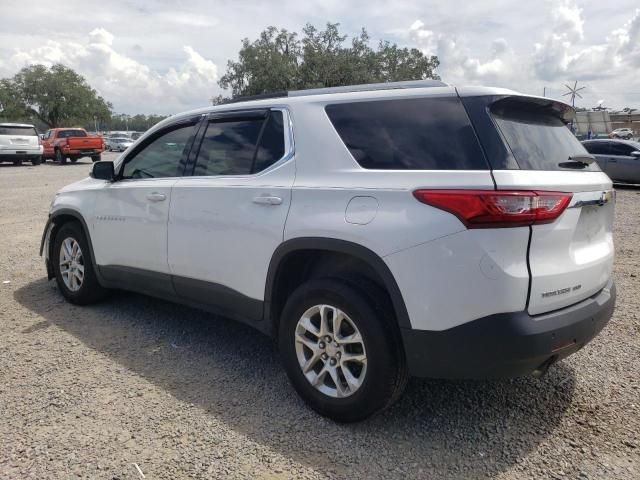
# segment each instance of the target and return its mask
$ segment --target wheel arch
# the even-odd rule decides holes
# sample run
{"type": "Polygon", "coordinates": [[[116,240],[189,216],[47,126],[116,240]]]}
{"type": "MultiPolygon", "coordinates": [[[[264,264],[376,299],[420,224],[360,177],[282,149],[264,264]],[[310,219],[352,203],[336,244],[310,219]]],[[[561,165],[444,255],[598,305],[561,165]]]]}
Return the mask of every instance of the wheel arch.
{"type": "Polygon", "coordinates": [[[388,293],[398,326],[402,328],[411,328],[411,324],[402,294],[392,273],[383,259],[371,250],[361,245],[348,241],[337,239],[317,237],[301,237],[285,241],[275,251],[270,262],[265,287],[265,300],[263,316],[275,335],[279,322],[279,315],[282,305],[278,305],[277,291],[283,286],[282,281],[288,262],[296,253],[305,252],[315,252],[339,254],[348,256],[356,259],[370,267],[380,280],[381,285],[388,293]]]}
{"type": "Polygon", "coordinates": [[[49,261],[52,257],[53,240],[58,230],[66,223],[74,221],[79,223],[85,235],[89,248],[89,252],[92,263],[95,267],[96,275],[102,284],[98,266],[95,260],[92,242],[87,223],[81,213],[76,210],[68,208],[61,208],[50,214],[48,219],[42,236],[40,250],[40,257],[44,254],[46,248],[47,270],[49,279],[53,278],[52,272],[52,268],[49,261]]]}

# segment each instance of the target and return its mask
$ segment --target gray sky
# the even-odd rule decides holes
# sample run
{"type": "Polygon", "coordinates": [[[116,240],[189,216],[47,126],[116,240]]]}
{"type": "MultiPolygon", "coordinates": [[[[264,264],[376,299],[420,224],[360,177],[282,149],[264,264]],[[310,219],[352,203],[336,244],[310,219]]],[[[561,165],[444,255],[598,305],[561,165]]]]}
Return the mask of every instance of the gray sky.
{"type": "Polygon", "coordinates": [[[638,0],[591,1],[564,0],[521,2],[498,0],[448,2],[419,0],[380,1],[376,0],[280,0],[276,2],[259,1],[155,0],[126,1],[67,0],[55,3],[32,0],[27,3],[0,0],[0,77],[12,76],[23,66],[34,63],[64,63],[79,72],[113,105],[116,112],[137,113],[174,113],[208,104],[208,99],[221,92],[216,80],[224,73],[227,60],[236,57],[242,37],[253,39],[266,27],[272,25],[298,31],[309,21],[321,28],[327,21],[340,22],[343,33],[354,34],[366,26],[374,44],[383,39],[438,55],[442,63],[438,71],[444,81],[457,85],[475,84],[505,87],[540,95],[546,85],[548,96],[558,97],[565,91],[563,84],[576,81],[587,87],[577,105],[591,108],[601,102],[610,107],[640,107],[640,10],[638,0]]]}

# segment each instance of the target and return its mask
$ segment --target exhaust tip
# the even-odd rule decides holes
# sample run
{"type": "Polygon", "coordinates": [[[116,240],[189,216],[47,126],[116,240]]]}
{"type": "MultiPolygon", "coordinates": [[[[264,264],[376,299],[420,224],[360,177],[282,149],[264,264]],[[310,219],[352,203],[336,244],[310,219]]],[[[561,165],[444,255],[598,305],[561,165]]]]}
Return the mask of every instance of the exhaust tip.
{"type": "Polygon", "coordinates": [[[532,376],[536,378],[540,378],[544,376],[547,372],[552,364],[557,360],[557,356],[554,355],[546,360],[532,372],[532,376]]]}

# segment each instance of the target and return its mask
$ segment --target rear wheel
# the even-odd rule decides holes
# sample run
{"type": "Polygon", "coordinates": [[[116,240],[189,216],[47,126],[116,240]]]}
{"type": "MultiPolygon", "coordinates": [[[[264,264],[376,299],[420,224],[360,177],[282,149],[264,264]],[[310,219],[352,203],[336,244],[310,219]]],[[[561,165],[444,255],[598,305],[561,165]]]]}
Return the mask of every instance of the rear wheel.
{"type": "Polygon", "coordinates": [[[22,165],[22,160],[18,160],[20,159],[17,160],[13,160],[13,164],[14,166],[18,166],[22,165]]]}
{"type": "Polygon", "coordinates": [[[88,242],[80,225],[76,221],[63,224],[55,235],[52,253],[52,259],[54,271],[58,287],[66,299],[72,303],[82,305],[96,302],[105,297],[107,291],[99,285],[91,258],[88,242]]]}
{"type": "Polygon", "coordinates": [[[93,155],[95,156],[91,156],[91,161],[95,163],[96,162],[101,161],[101,155],[93,155]]]}
{"type": "Polygon", "coordinates": [[[66,158],[58,148],[55,152],[55,161],[59,164],[61,165],[66,163],[66,158]]]}
{"type": "Polygon", "coordinates": [[[35,165],[40,165],[42,162],[42,158],[40,157],[35,157],[31,159],[31,161],[32,165],[37,166],[35,165]]]}
{"type": "Polygon", "coordinates": [[[362,420],[390,406],[403,391],[407,380],[407,371],[399,336],[395,330],[395,320],[388,310],[369,297],[341,279],[320,279],[307,282],[294,291],[288,300],[282,314],[279,336],[279,345],[285,370],[298,394],[317,412],[339,422],[350,422],[362,420]]]}
{"type": "Polygon", "coordinates": [[[79,157],[70,157],[70,161],[73,163],[76,163],[79,159],[79,157]]]}

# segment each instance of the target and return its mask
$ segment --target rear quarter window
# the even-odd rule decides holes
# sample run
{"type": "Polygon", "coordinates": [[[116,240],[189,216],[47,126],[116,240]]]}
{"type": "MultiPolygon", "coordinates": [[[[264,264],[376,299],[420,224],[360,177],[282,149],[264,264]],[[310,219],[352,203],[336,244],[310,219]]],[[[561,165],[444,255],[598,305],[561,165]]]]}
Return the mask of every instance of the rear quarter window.
{"type": "Polygon", "coordinates": [[[399,99],[332,104],[326,106],[326,112],[336,131],[358,164],[365,169],[400,170],[470,170],[489,169],[464,108],[457,97],[437,97],[435,98],[399,99]]]}

